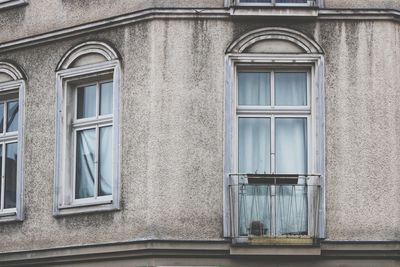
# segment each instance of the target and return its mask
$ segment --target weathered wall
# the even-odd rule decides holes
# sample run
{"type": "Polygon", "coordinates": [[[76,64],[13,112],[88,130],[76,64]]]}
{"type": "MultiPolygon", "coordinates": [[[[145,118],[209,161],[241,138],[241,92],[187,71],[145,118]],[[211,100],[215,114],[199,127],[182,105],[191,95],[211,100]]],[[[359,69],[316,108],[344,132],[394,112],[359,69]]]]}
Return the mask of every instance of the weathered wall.
{"type": "Polygon", "coordinates": [[[327,230],[329,239],[355,240],[395,240],[400,238],[400,141],[400,105],[400,64],[400,25],[388,22],[366,22],[356,22],[321,23],[321,32],[319,40],[326,53],[326,126],[327,162],[327,230]]]}
{"type": "Polygon", "coordinates": [[[353,8],[358,9],[367,8],[371,8],[384,9],[382,8],[391,9],[400,9],[400,2],[397,0],[323,0],[325,5],[325,8],[353,8]]]}
{"type": "Polygon", "coordinates": [[[81,24],[142,10],[150,8],[210,8],[223,7],[224,3],[223,0],[159,0],[63,0],[29,0],[29,5],[4,11],[0,11],[0,43],[3,42],[43,33],[81,24]]]}
{"type": "Polygon", "coordinates": [[[400,119],[399,64],[400,58],[399,25],[392,22],[298,22],[253,20],[233,22],[213,19],[209,20],[157,20],[138,23],[115,29],[7,53],[0,55],[0,60],[9,59],[21,65],[27,72],[25,147],[25,202],[26,220],[22,223],[0,224],[0,251],[25,250],[105,242],[145,239],[174,239],[213,240],[222,238],[222,207],[224,52],[229,43],[250,30],[267,26],[280,25],[298,29],[315,38],[326,51],[326,72],[327,214],[327,238],[333,240],[392,240],[400,238],[400,170],[398,165],[400,152],[400,119]],[[121,104],[122,114],[122,161],[121,168],[122,190],[122,211],[115,212],[54,218],[52,214],[55,136],[55,68],[59,60],[68,49],[85,40],[106,40],[114,44],[123,58],[123,78],[121,104]]]}

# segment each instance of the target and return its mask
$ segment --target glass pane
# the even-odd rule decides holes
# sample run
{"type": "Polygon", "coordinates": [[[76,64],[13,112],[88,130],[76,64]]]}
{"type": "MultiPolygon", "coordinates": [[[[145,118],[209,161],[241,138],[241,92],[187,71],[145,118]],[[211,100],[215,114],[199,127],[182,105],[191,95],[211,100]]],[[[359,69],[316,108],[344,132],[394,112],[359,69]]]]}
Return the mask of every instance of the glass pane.
{"type": "Polygon", "coordinates": [[[100,137],[99,160],[99,196],[110,195],[112,194],[112,165],[113,161],[112,146],[112,126],[107,126],[109,127],[104,127],[100,128],[100,137]]]}
{"type": "Polygon", "coordinates": [[[270,235],[272,230],[271,219],[271,190],[270,186],[262,185],[249,185],[244,185],[239,188],[239,232],[240,236],[255,235],[255,236],[266,235],[270,235]]]}
{"type": "Polygon", "coordinates": [[[18,129],[18,111],[19,107],[18,105],[18,101],[9,101],[11,102],[7,102],[7,132],[11,132],[19,130],[18,129]]]}
{"type": "Polygon", "coordinates": [[[17,170],[17,150],[18,146],[17,143],[10,143],[6,145],[6,150],[5,173],[5,197],[4,208],[16,208],[16,202],[17,170]]]}
{"type": "Polygon", "coordinates": [[[307,3],[308,0],[276,0],[276,3],[307,3]]]}
{"type": "Polygon", "coordinates": [[[113,83],[111,82],[107,82],[109,83],[105,83],[101,84],[100,89],[100,115],[103,115],[112,114],[113,104],[113,83]]]}
{"type": "Polygon", "coordinates": [[[239,173],[256,173],[260,174],[265,173],[270,173],[270,118],[239,118],[239,149],[238,147],[239,157],[238,159],[239,163],[239,173]]]}
{"type": "Polygon", "coordinates": [[[299,73],[275,73],[275,105],[282,106],[300,106],[307,105],[307,73],[303,72],[299,73]]]}
{"type": "Polygon", "coordinates": [[[89,86],[78,88],[77,102],[77,118],[79,119],[83,118],[87,118],[96,116],[96,85],[93,85],[89,86]]]}
{"type": "Polygon", "coordinates": [[[76,158],[76,174],[75,197],[76,199],[92,197],[94,196],[95,170],[95,160],[96,138],[96,129],[91,129],[87,130],[77,131],[76,158]]]}
{"type": "Polygon", "coordinates": [[[271,0],[240,0],[240,3],[271,3],[271,0]]]}
{"type": "Polygon", "coordinates": [[[270,105],[270,73],[242,72],[238,72],[238,81],[239,87],[238,91],[239,96],[238,101],[239,105],[270,105]]]}
{"type": "Polygon", "coordinates": [[[304,118],[276,118],[276,172],[283,174],[307,174],[307,120],[304,118]]]}
{"type": "Polygon", "coordinates": [[[0,103],[0,133],[3,133],[4,123],[4,103],[0,103]]]}
{"type": "Polygon", "coordinates": [[[308,230],[307,193],[307,187],[304,185],[280,185],[276,187],[276,235],[307,235],[308,230]]]}

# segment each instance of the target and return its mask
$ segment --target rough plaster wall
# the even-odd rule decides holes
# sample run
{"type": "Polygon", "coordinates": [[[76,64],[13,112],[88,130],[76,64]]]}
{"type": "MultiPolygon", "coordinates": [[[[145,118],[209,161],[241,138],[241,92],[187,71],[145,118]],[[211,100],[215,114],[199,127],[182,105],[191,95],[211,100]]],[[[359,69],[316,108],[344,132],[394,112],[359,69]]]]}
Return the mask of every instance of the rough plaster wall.
{"type": "Polygon", "coordinates": [[[400,26],[390,22],[339,22],[337,23],[321,23],[319,40],[326,52],[326,113],[327,185],[327,238],[333,240],[400,240],[400,140],[400,90],[400,70],[398,62],[400,61],[400,26]]]}
{"type": "Polygon", "coordinates": [[[379,8],[396,9],[400,9],[400,1],[398,0],[323,0],[325,5],[325,8],[379,8]]]}
{"type": "Polygon", "coordinates": [[[150,8],[186,8],[223,7],[224,3],[223,0],[147,0],[29,0],[29,5],[4,11],[0,11],[0,43],[11,40],[65,28],[119,15],[133,12],[150,8]]]}
{"type": "Polygon", "coordinates": [[[220,239],[222,235],[222,195],[223,91],[224,51],[231,39],[230,29],[221,27],[226,23],[218,20],[206,21],[175,21],[142,23],[119,29],[75,39],[1,55],[0,59],[10,59],[21,64],[28,74],[27,92],[26,96],[25,197],[26,220],[22,223],[0,224],[0,251],[24,250],[62,246],[144,239],[220,239]],[[85,40],[99,40],[112,42],[123,57],[122,116],[122,162],[121,166],[122,188],[122,211],[97,214],[69,216],[58,218],[52,217],[54,154],[55,67],[62,56],[72,46],[85,40]]]}
{"type": "Polygon", "coordinates": [[[26,219],[24,223],[0,224],[0,251],[20,250],[143,239],[220,239],[222,235],[223,97],[224,75],[223,51],[232,40],[253,29],[268,26],[285,25],[315,36],[326,52],[327,170],[327,237],[331,240],[392,240],[400,238],[400,182],[399,163],[400,143],[398,139],[400,131],[399,54],[399,26],[390,22],[326,22],[316,25],[312,22],[307,23],[271,21],[239,21],[234,24],[221,20],[157,20],[31,48],[0,55],[0,60],[9,59],[19,63],[27,71],[25,158],[25,201],[26,219]],[[123,58],[122,111],[122,161],[121,168],[122,190],[122,211],[116,212],[53,218],[52,208],[54,157],[55,81],[54,69],[62,55],[74,45],[85,40],[107,40],[115,45],[123,58]]]}

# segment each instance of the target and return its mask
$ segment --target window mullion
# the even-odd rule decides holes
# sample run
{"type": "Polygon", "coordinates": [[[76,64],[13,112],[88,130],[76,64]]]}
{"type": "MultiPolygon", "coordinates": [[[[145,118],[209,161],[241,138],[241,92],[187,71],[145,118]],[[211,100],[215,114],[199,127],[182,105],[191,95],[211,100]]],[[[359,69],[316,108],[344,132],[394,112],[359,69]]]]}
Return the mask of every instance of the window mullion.
{"type": "Polygon", "coordinates": [[[0,210],[2,211],[4,210],[5,194],[5,149],[5,143],[1,143],[2,149],[2,153],[1,170],[2,171],[1,178],[1,205],[0,210]]]}
{"type": "Polygon", "coordinates": [[[7,106],[8,104],[7,103],[9,102],[5,101],[4,102],[4,107],[3,107],[4,109],[3,116],[4,114],[3,119],[4,117],[3,122],[3,135],[7,134],[6,133],[8,121],[8,114],[7,110],[8,112],[7,106]]]}

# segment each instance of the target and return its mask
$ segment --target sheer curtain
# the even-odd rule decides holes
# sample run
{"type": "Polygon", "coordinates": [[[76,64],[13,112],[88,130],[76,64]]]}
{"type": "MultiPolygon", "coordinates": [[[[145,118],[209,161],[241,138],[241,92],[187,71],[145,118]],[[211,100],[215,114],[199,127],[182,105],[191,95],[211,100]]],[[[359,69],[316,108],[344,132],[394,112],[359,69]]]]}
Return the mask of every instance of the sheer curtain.
{"type": "MultiPolygon", "coordinates": [[[[276,118],[275,124],[276,126],[276,169],[277,173],[290,174],[307,174],[307,120],[304,118],[276,118]]],[[[279,185],[276,190],[277,201],[276,230],[277,234],[303,234],[307,233],[308,224],[307,223],[307,194],[305,186],[283,185],[279,185]]]]}
{"type": "Polygon", "coordinates": [[[96,129],[91,129],[87,130],[77,131],[76,165],[76,175],[75,198],[78,199],[92,197],[94,196],[95,170],[95,159],[96,137],[96,129]]]}
{"type": "Polygon", "coordinates": [[[239,105],[270,105],[270,73],[264,72],[238,72],[239,93],[238,91],[239,96],[238,99],[239,105]]]}
{"type": "Polygon", "coordinates": [[[112,195],[112,164],[113,160],[112,147],[112,126],[106,127],[100,127],[100,137],[99,160],[99,196],[112,195]]]}
{"type": "Polygon", "coordinates": [[[282,72],[280,73],[275,73],[275,105],[280,106],[303,106],[307,104],[307,75],[305,72],[291,73],[285,72],[287,73],[282,72]]]}

